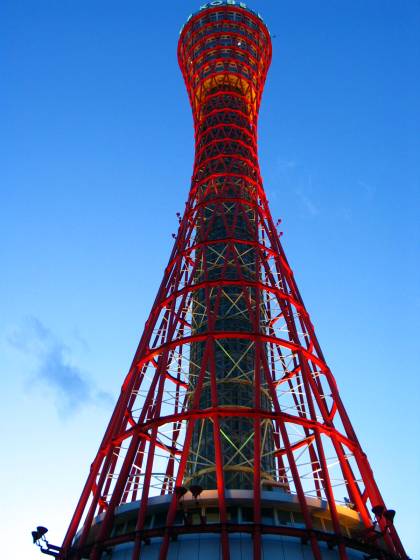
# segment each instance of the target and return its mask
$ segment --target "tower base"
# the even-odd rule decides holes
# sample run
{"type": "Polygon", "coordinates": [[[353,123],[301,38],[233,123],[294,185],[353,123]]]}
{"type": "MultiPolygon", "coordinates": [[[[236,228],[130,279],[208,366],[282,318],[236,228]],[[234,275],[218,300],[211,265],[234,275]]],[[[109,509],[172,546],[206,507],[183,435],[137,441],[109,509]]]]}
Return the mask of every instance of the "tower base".
{"type": "MultiPolygon", "coordinates": [[[[310,535],[305,525],[297,496],[277,489],[261,492],[261,526],[254,523],[253,492],[249,490],[226,490],[226,498],[228,521],[226,528],[228,535],[231,560],[251,560],[253,556],[253,538],[257,531],[261,533],[262,558],[277,560],[308,560],[313,558],[310,542],[310,535]]],[[[216,490],[202,491],[197,500],[189,492],[179,500],[174,526],[170,530],[170,543],[167,560],[215,560],[222,557],[220,535],[222,531],[218,507],[218,495],[216,490]]],[[[372,558],[393,558],[386,551],[381,534],[373,529],[368,530],[362,525],[358,513],[349,507],[337,505],[341,536],[334,534],[330,513],[326,502],[315,498],[306,498],[313,525],[313,534],[318,542],[323,560],[339,559],[338,543],[344,543],[349,560],[372,558]]],[[[102,543],[102,560],[131,560],[139,503],[139,501],[122,505],[117,510],[110,538],[102,543]]],[[[171,496],[150,497],[144,529],[141,533],[142,543],[141,560],[158,560],[160,547],[165,530],[166,518],[171,496]]],[[[96,536],[99,532],[103,514],[95,519],[81,557],[88,559],[96,536]]],[[[70,555],[70,560],[80,553],[77,549],[78,536],[76,536],[72,549],[74,556],[70,555]]]]}

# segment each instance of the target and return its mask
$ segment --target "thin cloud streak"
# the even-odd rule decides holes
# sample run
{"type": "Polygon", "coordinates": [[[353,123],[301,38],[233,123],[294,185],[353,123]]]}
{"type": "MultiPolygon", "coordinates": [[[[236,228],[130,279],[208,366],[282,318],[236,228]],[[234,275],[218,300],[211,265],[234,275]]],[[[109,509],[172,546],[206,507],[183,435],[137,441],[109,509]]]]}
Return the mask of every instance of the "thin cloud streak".
{"type": "Polygon", "coordinates": [[[304,192],[299,189],[298,188],[295,192],[298,197],[306,209],[312,216],[316,216],[320,213],[318,208],[314,203],[304,192]]]}

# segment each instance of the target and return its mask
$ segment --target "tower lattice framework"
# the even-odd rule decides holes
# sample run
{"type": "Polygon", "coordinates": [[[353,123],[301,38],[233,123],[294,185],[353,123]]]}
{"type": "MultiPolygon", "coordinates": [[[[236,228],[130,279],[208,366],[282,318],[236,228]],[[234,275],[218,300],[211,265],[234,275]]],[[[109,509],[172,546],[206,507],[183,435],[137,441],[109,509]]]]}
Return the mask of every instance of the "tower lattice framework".
{"type": "Polygon", "coordinates": [[[265,25],[257,14],[233,2],[212,2],[188,20],[180,35],[178,55],[193,111],[195,131],[195,160],[190,193],[164,276],[128,374],[63,543],[61,558],[104,558],[108,549],[126,543],[132,543],[131,559],[137,560],[153,539],[159,539],[159,560],[165,560],[173,540],[184,534],[214,532],[220,536],[220,558],[230,558],[233,533],[252,533],[253,558],[260,559],[264,534],[297,538],[319,560],[332,550],[341,559],[349,558],[349,551],[360,551],[372,558],[407,558],[392,522],[392,510],[387,510],[339,395],[335,379],[327,365],[271,217],[260,174],[257,151],[257,121],[261,95],[271,59],[271,37],[265,25]],[[277,509],[276,522],[266,522],[269,497],[282,496],[292,509],[292,522],[284,520],[277,509]],[[211,491],[214,517],[201,507],[199,516],[182,504],[191,490],[194,506],[211,491]],[[252,495],[252,506],[237,518],[232,500],[237,490],[252,495]],[[128,504],[136,504],[135,517],[129,529],[118,532],[117,520],[128,504]],[[152,499],[166,504],[164,513],[150,515],[152,499]]]}

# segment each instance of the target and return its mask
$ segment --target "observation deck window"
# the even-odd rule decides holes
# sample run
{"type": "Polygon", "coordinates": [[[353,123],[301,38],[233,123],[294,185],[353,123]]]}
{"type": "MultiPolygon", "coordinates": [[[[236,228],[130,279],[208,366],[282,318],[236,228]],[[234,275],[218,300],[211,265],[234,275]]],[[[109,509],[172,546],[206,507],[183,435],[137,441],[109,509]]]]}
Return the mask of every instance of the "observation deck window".
{"type": "Polygon", "coordinates": [[[322,518],[322,522],[324,527],[324,531],[331,533],[335,533],[334,532],[333,524],[331,520],[322,518]]]}
{"type": "Polygon", "coordinates": [[[292,512],[292,520],[293,524],[295,527],[304,528],[306,527],[304,517],[302,513],[298,512],[292,512]]]}
{"type": "Polygon", "coordinates": [[[216,508],[207,508],[206,511],[206,519],[208,523],[219,523],[220,521],[220,514],[218,509],[216,508]]]}
{"type": "Polygon", "coordinates": [[[237,523],[239,520],[239,511],[238,507],[229,507],[228,506],[227,511],[228,520],[234,523],[237,523]]]}
{"type": "Polygon", "coordinates": [[[275,524],[274,513],[274,509],[262,508],[261,513],[261,519],[263,524],[268,525],[273,525],[275,524]]]}
{"type": "Polygon", "coordinates": [[[252,523],[254,520],[254,512],[253,508],[243,507],[242,509],[241,507],[241,512],[242,522],[245,523],[252,523]]]}
{"type": "Polygon", "coordinates": [[[280,525],[287,525],[291,523],[291,515],[289,511],[279,510],[277,510],[276,515],[277,513],[277,518],[280,525]]]}
{"type": "Polygon", "coordinates": [[[165,526],[167,517],[167,513],[165,510],[164,512],[160,512],[156,513],[154,517],[154,521],[153,525],[154,527],[158,527],[165,526]]]}
{"type": "Polygon", "coordinates": [[[174,524],[177,525],[183,525],[184,523],[184,516],[182,511],[177,511],[175,518],[174,524]]]}
{"type": "MultiPolygon", "coordinates": [[[[217,33],[228,33],[233,34],[240,35],[258,45],[258,38],[251,31],[246,28],[236,25],[229,24],[227,25],[221,21],[216,28],[214,26],[210,26],[196,32],[193,37],[193,42],[195,43],[201,40],[205,37],[217,33]]],[[[186,36],[184,40],[184,45],[188,48],[191,42],[191,36],[186,36]]],[[[232,39],[232,35],[226,36],[230,39],[232,39]]],[[[262,37],[265,38],[263,34],[262,37]]]]}
{"type": "Polygon", "coordinates": [[[113,526],[112,536],[118,536],[124,534],[126,525],[124,522],[120,522],[116,524],[115,524],[114,528],[113,526]]]}

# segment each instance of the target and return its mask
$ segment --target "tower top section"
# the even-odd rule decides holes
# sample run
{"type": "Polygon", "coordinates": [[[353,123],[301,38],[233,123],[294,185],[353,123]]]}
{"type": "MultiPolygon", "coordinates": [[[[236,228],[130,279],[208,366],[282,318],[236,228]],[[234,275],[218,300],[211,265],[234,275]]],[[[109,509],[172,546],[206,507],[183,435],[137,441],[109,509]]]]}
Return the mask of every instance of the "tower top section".
{"type": "Polygon", "coordinates": [[[234,0],[214,0],[205,4],[195,13],[190,16],[181,31],[178,46],[178,59],[187,88],[193,112],[195,126],[199,125],[203,118],[205,107],[210,96],[223,93],[239,96],[243,99],[248,115],[252,122],[256,123],[263,87],[271,60],[272,50],[270,33],[261,16],[247,7],[245,3],[234,0]]]}
{"type": "Polygon", "coordinates": [[[264,23],[261,15],[250,8],[248,6],[246,3],[235,0],[214,0],[204,4],[195,12],[189,15],[186,22],[180,31],[180,35],[181,34],[185,26],[190,20],[192,18],[198,14],[201,14],[205,10],[223,7],[231,6],[245,10],[255,16],[264,23]]]}

